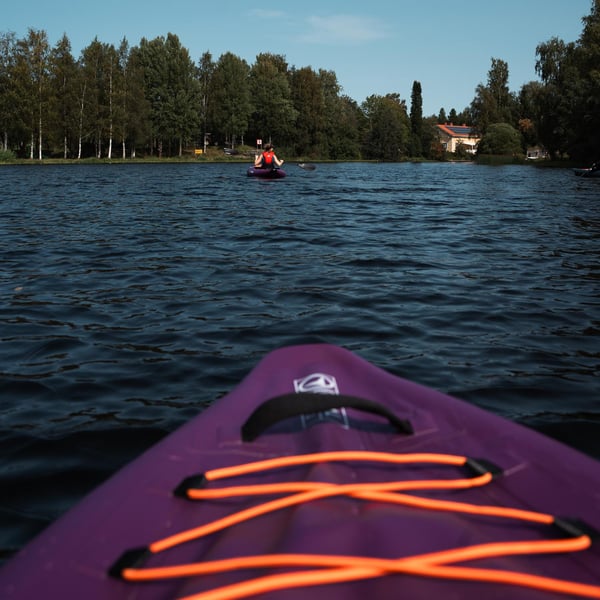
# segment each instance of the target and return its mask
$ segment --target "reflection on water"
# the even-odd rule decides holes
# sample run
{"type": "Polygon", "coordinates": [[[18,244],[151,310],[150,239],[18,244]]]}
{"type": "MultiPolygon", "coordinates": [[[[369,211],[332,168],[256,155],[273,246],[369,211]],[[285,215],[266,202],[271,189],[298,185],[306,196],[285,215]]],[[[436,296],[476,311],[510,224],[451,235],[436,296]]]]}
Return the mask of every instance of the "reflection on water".
{"type": "Polygon", "coordinates": [[[492,411],[536,427],[599,457],[600,412],[598,408],[600,223],[598,216],[599,181],[581,181],[566,170],[547,170],[530,167],[485,167],[468,164],[325,164],[310,172],[289,166],[289,177],[276,182],[247,179],[244,165],[189,165],[1,167],[0,274],[0,553],[8,555],[112,471],[233,387],[264,354],[275,347],[306,341],[324,341],[345,346],[385,369],[466,399],[492,411]]]}

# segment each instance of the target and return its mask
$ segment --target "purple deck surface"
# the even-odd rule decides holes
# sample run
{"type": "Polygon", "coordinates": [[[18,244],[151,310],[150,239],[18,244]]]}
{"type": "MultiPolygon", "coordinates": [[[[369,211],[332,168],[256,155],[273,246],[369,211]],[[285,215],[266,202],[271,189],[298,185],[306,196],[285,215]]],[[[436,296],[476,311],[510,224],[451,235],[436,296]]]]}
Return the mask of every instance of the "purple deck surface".
{"type": "MultiPolygon", "coordinates": [[[[485,487],[467,491],[421,492],[422,496],[488,505],[514,507],[580,520],[600,531],[600,463],[549,438],[443,394],[389,374],[344,349],[324,344],[284,348],[267,355],[237,388],[125,467],[32,541],[0,571],[0,597],[4,600],[30,600],[34,598],[99,600],[179,598],[265,573],[248,572],[136,584],[109,577],[107,570],[123,552],[259,503],[256,498],[194,502],[173,496],[172,492],[185,477],[212,469],[279,456],[338,450],[364,450],[399,453],[419,452],[457,454],[492,461],[505,472],[485,487]],[[412,436],[390,431],[381,417],[346,408],[342,412],[352,426],[323,416],[294,418],[270,429],[251,442],[242,442],[239,429],[254,409],[270,397],[304,390],[352,395],[378,401],[414,426],[412,436]]],[[[487,542],[555,538],[549,527],[485,517],[433,511],[338,496],[274,512],[152,557],[152,566],[270,553],[323,553],[394,558],[487,542]]],[[[362,581],[280,591],[259,597],[275,599],[454,598],[551,599],[569,596],[503,584],[464,582],[405,575],[390,575],[362,581]]],[[[454,467],[395,466],[354,463],[327,463],[288,468],[271,474],[263,480],[301,480],[345,483],[457,477],[454,467]]],[[[562,555],[524,556],[474,561],[470,566],[513,570],[600,586],[600,540],[590,550],[562,555]]],[[[262,482],[258,476],[246,475],[237,484],[262,482]]]]}

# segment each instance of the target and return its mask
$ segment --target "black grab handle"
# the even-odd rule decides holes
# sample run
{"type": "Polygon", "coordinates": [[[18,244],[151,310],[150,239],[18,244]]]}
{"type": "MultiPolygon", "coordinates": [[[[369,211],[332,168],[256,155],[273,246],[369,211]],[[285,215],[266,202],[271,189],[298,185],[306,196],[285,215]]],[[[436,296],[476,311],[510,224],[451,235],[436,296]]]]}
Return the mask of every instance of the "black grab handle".
{"type": "Polygon", "coordinates": [[[413,427],[409,421],[398,417],[384,405],[374,401],[354,396],[305,392],[285,394],[269,399],[256,408],[241,428],[242,440],[246,442],[253,441],[272,425],[287,418],[345,407],[379,415],[387,418],[390,423],[402,434],[413,434],[413,427]]]}

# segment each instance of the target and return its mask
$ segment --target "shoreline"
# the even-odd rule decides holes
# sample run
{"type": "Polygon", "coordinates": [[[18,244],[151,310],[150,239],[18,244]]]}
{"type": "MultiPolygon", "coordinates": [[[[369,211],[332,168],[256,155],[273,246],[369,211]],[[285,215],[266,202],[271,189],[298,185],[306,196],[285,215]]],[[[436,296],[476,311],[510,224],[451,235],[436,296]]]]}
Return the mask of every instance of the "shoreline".
{"type": "MultiPolygon", "coordinates": [[[[252,165],[252,161],[248,159],[220,158],[199,159],[194,157],[181,157],[159,158],[147,157],[143,158],[85,158],[81,159],[71,158],[43,158],[42,160],[25,158],[21,158],[5,161],[0,161],[0,168],[7,166],[33,166],[62,165],[66,166],[77,165],[168,165],[178,164],[199,165],[224,164],[252,165]]],[[[430,164],[463,163],[473,163],[485,166],[498,166],[515,165],[545,168],[561,168],[565,169],[581,167],[581,164],[570,160],[551,160],[535,161],[501,157],[495,157],[491,159],[485,157],[479,160],[439,160],[409,159],[392,162],[373,160],[344,159],[340,160],[329,159],[325,160],[319,159],[310,160],[302,158],[285,160],[285,166],[292,166],[301,163],[326,164],[358,163],[365,164],[381,164],[426,163],[430,164]]]]}

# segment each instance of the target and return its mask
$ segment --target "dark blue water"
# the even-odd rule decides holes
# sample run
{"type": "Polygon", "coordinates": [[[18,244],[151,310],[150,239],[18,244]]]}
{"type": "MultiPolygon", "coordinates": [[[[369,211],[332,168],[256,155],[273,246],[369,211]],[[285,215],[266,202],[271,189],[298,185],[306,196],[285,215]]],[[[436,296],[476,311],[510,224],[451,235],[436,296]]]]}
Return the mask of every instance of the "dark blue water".
{"type": "Polygon", "coordinates": [[[600,180],[580,180],[568,170],[450,164],[358,164],[320,165],[312,173],[290,165],[288,178],[274,182],[246,178],[244,165],[181,165],[7,166],[0,168],[0,554],[4,559],[110,473],[233,387],[268,350],[294,343],[319,340],[345,346],[385,369],[463,398],[509,418],[533,426],[600,458],[600,180]]]}

